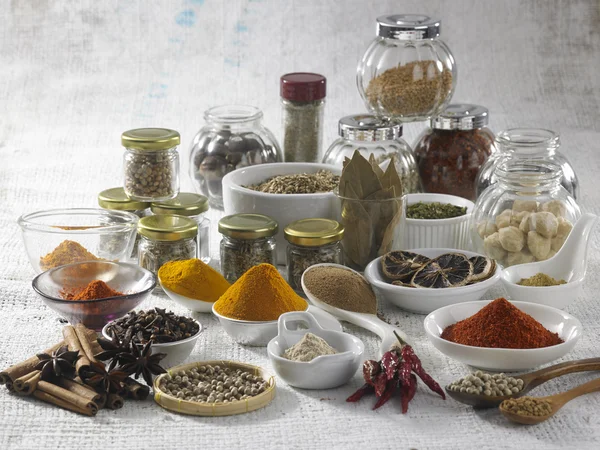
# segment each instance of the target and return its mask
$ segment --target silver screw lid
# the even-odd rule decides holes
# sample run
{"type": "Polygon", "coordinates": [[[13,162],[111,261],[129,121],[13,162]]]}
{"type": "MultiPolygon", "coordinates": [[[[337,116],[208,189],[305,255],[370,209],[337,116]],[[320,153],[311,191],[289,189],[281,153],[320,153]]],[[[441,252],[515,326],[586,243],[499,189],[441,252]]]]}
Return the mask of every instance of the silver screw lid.
{"type": "Polygon", "coordinates": [[[488,114],[488,109],[482,106],[471,104],[451,104],[439,115],[431,119],[431,127],[435,129],[450,130],[471,130],[481,128],[488,124],[489,119],[488,114]]]}
{"type": "Polygon", "coordinates": [[[394,140],[402,136],[402,125],[398,123],[367,114],[358,114],[346,116],[340,119],[338,125],[338,129],[339,135],[345,139],[356,141],[377,141],[394,140]]]}
{"type": "Polygon", "coordinates": [[[421,14],[395,14],[391,15],[381,16],[376,19],[378,24],[377,29],[377,33],[379,37],[403,40],[419,40],[437,38],[440,34],[441,20],[433,18],[429,16],[421,14]]]}

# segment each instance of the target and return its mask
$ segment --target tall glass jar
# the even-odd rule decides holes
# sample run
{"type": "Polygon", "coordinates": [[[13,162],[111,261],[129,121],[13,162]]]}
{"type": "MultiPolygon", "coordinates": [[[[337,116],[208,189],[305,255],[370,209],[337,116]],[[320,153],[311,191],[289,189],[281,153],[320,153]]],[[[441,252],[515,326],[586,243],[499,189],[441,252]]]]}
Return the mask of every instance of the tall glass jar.
{"type": "Polygon", "coordinates": [[[205,125],[194,137],[190,150],[190,176],[196,190],[203,195],[207,196],[212,207],[223,209],[222,187],[221,182],[224,175],[238,168],[265,163],[279,162],[283,160],[282,153],[274,135],[262,124],[263,114],[257,107],[228,105],[211,108],[204,113],[205,125]]]}
{"type": "Polygon", "coordinates": [[[223,236],[220,244],[221,272],[228,282],[233,283],[249,269],[254,266],[263,263],[277,265],[275,235],[278,229],[278,223],[270,217],[258,214],[236,214],[223,217],[219,222],[218,229],[223,236]]]}
{"type": "Polygon", "coordinates": [[[210,252],[210,238],[209,234],[210,226],[210,220],[205,213],[209,210],[208,199],[204,196],[193,193],[181,192],[173,199],[163,202],[152,203],[151,212],[158,215],[171,214],[188,217],[196,221],[198,228],[198,236],[197,240],[198,246],[198,258],[207,264],[211,261],[210,252]]]}
{"type": "Polygon", "coordinates": [[[368,48],[358,66],[357,75],[357,83],[360,94],[368,110],[374,114],[399,120],[403,122],[422,121],[437,115],[449,103],[455,88],[457,75],[454,57],[444,42],[439,38],[441,21],[425,15],[413,14],[397,14],[377,17],[377,35],[368,48]]]}
{"type": "Polygon", "coordinates": [[[498,152],[494,153],[480,169],[477,179],[477,195],[481,194],[486,188],[496,182],[495,172],[497,167],[507,158],[519,160],[540,159],[552,161],[559,165],[562,171],[561,185],[577,200],[579,193],[579,182],[576,174],[570,162],[559,150],[561,144],[559,134],[551,130],[527,128],[513,128],[500,132],[495,139],[498,152]]]}
{"type": "Polygon", "coordinates": [[[356,150],[363,156],[368,159],[373,155],[377,163],[382,167],[387,160],[392,160],[403,183],[404,193],[420,192],[421,184],[414,156],[409,144],[402,139],[402,124],[367,114],[357,114],[343,117],[339,120],[338,127],[339,138],[333,142],[323,157],[322,162],[342,167],[345,158],[351,158],[356,150]]]}
{"type": "Polygon", "coordinates": [[[135,200],[148,202],[168,200],[175,197],[179,191],[179,155],[176,148],[180,143],[180,136],[178,132],[173,130],[160,128],[142,128],[127,131],[122,134],[121,139],[122,144],[125,148],[124,161],[124,188],[126,195],[135,200]]]}
{"type": "Polygon", "coordinates": [[[323,120],[326,91],[326,78],[320,74],[299,72],[283,75],[280,80],[280,91],[282,107],[283,139],[284,158],[285,162],[318,162],[319,156],[321,150],[323,130],[323,120]]]}
{"type": "Polygon", "coordinates": [[[313,265],[323,263],[343,264],[343,252],[342,241],[344,230],[343,226],[337,221],[323,218],[309,218],[290,223],[284,230],[284,235],[288,243],[286,255],[287,259],[287,281],[295,291],[302,291],[301,278],[304,271],[313,265]]]}
{"type": "Polygon", "coordinates": [[[513,265],[549,259],[561,248],[581,212],[573,197],[561,184],[562,171],[559,165],[552,161],[506,159],[496,168],[495,175],[497,182],[486,189],[477,200],[470,221],[471,237],[475,250],[486,254],[505,267],[513,265]]]}
{"type": "Polygon", "coordinates": [[[474,201],[476,197],[476,180],[479,170],[495,150],[494,141],[494,134],[487,128],[488,120],[488,111],[486,107],[469,104],[451,104],[439,115],[430,121],[431,128],[425,130],[416,142],[414,152],[423,186],[425,192],[448,194],[462,197],[474,201]]]}

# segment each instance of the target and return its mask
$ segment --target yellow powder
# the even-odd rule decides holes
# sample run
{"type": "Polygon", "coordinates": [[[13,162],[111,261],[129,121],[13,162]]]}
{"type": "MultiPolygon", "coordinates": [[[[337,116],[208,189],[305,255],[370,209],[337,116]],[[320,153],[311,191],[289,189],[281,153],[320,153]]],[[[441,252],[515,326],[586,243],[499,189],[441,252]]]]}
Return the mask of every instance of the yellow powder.
{"type": "Polygon", "coordinates": [[[221,274],[199,259],[190,259],[188,260],[171,261],[162,265],[158,272],[158,276],[162,285],[168,289],[176,293],[191,298],[210,302],[214,302],[231,286],[221,274]]]}

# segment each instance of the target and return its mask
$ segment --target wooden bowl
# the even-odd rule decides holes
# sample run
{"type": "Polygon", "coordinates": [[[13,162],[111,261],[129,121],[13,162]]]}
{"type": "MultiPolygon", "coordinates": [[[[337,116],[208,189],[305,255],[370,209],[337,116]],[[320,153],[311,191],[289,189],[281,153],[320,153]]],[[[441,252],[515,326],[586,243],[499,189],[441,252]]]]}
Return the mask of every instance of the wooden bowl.
{"type": "Polygon", "coordinates": [[[233,361],[200,361],[177,366],[169,369],[166,373],[171,375],[180,370],[187,370],[196,367],[211,365],[218,365],[234,369],[240,369],[250,372],[255,376],[261,376],[269,385],[266,390],[257,396],[246,399],[233,402],[223,403],[205,403],[188,401],[179,399],[167,394],[159,388],[160,381],[167,374],[163,374],[155,378],[153,385],[155,401],[162,407],[168,410],[179,413],[202,416],[225,416],[245,413],[259,409],[269,404],[275,396],[275,378],[260,367],[233,361]]]}

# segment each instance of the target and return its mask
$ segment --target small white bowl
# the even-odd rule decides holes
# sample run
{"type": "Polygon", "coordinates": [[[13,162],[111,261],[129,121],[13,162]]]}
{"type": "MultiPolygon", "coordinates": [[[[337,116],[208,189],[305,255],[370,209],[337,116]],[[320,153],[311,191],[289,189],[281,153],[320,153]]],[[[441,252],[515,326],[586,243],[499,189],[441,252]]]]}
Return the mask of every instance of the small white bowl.
{"type": "Polygon", "coordinates": [[[523,302],[510,302],[515,306],[535,319],[551,332],[556,332],[564,342],[554,346],[536,349],[511,349],[475,347],[454,343],[441,338],[441,334],[446,327],[475,314],[493,300],[457,304],[441,308],[428,315],[425,319],[424,326],[430,342],[441,352],[451,358],[474,367],[494,371],[517,371],[528,370],[561,358],[572,350],[582,333],[582,325],[578,319],[558,309],[533,303],[523,302]]]}
{"type": "MultiPolygon", "coordinates": [[[[365,269],[364,275],[376,291],[382,298],[404,310],[420,314],[427,314],[441,307],[458,303],[475,301],[483,297],[487,290],[497,283],[501,275],[501,268],[497,266],[494,274],[486,280],[470,285],[458,287],[438,289],[428,288],[415,288],[393,285],[385,280],[381,267],[381,256],[371,262],[365,269]]],[[[425,248],[406,250],[432,258],[448,253],[461,253],[470,258],[474,256],[483,256],[476,253],[458,249],[444,248],[429,249],[425,248]]]]}
{"type": "Polygon", "coordinates": [[[192,311],[202,313],[211,313],[214,302],[210,302],[191,298],[184,296],[173,291],[167,288],[161,283],[160,284],[162,288],[169,298],[186,308],[192,311]]]}
{"type": "Polygon", "coordinates": [[[266,215],[277,221],[279,228],[276,238],[278,264],[285,264],[287,243],[284,237],[284,229],[289,223],[306,218],[323,218],[336,219],[334,206],[337,200],[332,192],[309,194],[274,194],[255,191],[244,187],[250,185],[255,185],[279,175],[284,175],[306,173],[315,173],[321,170],[328,170],[337,175],[341,175],[341,167],[326,164],[312,163],[270,163],[241,168],[231,172],[222,178],[224,209],[227,215],[242,213],[256,213],[266,215]]]}
{"type": "Polygon", "coordinates": [[[278,322],[278,335],[268,343],[267,350],[271,363],[277,375],[290,385],[301,389],[331,389],[347,383],[354,375],[361,364],[365,346],[361,340],[347,333],[323,329],[312,314],[305,312],[292,312],[281,315],[278,322]],[[309,362],[290,361],[282,356],[286,350],[300,341],[304,335],[309,332],[322,338],[339,353],[319,356],[309,362]],[[295,322],[304,324],[307,328],[291,328],[290,325],[295,322]]]}
{"type": "Polygon", "coordinates": [[[474,203],[461,197],[445,194],[426,193],[422,194],[406,194],[405,204],[408,206],[419,202],[430,203],[434,202],[447,203],[458,206],[467,208],[467,213],[463,216],[445,219],[414,219],[406,218],[404,234],[404,248],[453,248],[466,250],[470,250],[469,226],[469,219],[474,207],[474,203]]]}

